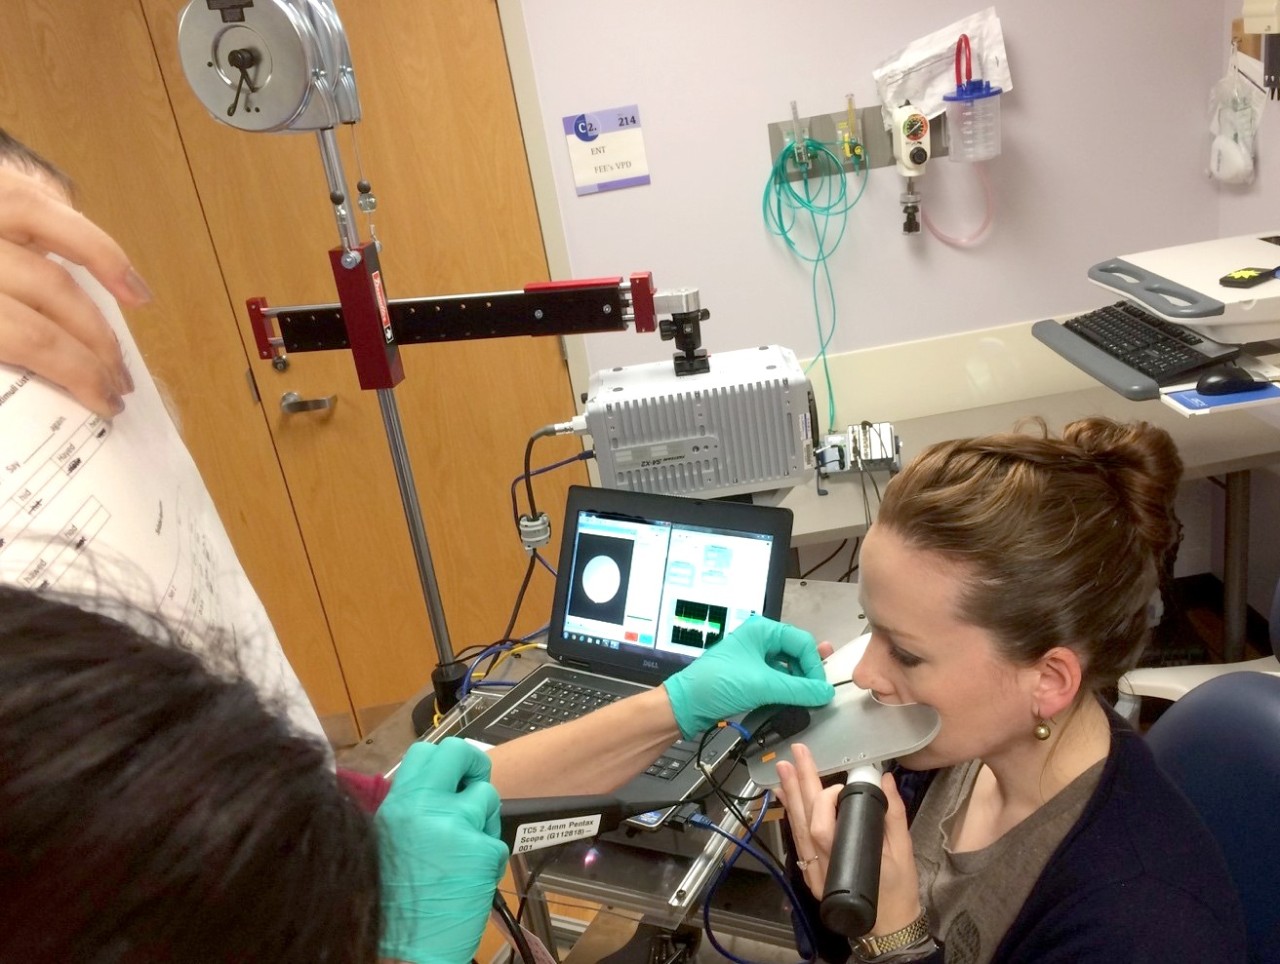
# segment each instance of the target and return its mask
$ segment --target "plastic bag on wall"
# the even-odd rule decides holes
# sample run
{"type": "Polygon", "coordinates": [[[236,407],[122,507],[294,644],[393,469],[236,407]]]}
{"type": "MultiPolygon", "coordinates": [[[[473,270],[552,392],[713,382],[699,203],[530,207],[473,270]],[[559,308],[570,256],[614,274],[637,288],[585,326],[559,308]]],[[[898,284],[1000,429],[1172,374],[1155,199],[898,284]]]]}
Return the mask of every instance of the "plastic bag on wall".
{"type": "Polygon", "coordinates": [[[1250,76],[1251,70],[1260,76],[1261,64],[1256,60],[1234,51],[1227,74],[1212,87],[1209,99],[1209,127],[1212,140],[1207,172],[1213,179],[1226,184],[1250,184],[1254,179],[1257,134],[1267,96],[1259,83],[1250,76]]]}
{"type": "Polygon", "coordinates": [[[910,43],[874,69],[873,75],[882,106],[882,113],[886,130],[892,126],[891,109],[909,102],[932,120],[945,110],[943,95],[955,93],[955,47],[960,34],[968,34],[974,55],[973,75],[988,81],[1006,93],[1013,90],[1000,22],[993,6],[910,43]]]}

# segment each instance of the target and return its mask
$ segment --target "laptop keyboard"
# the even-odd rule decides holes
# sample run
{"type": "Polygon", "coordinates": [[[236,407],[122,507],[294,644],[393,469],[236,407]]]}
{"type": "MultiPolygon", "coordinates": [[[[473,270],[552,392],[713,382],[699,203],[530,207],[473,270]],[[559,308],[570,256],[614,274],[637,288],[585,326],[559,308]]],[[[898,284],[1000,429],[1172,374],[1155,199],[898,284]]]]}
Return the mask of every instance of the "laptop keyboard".
{"type": "MultiPolygon", "coordinates": [[[[546,679],[493,723],[520,732],[532,732],[577,718],[621,698],[619,694],[588,685],[556,679],[546,679]]],[[[696,756],[698,741],[679,740],[671,746],[645,771],[648,775],[667,780],[674,778],[696,756]]]]}
{"type": "Polygon", "coordinates": [[[618,694],[594,687],[555,679],[547,679],[494,722],[522,732],[531,732],[576,718],[615,701],[620,698],[618,694]]]}
{"type": "Polygon", "coordinates": [[[679,740],[663,752],[662,756],[646,769],[645,774],[667,780],[671,780],[685,768],[696,755],[698,745],[696,741],[679,740]]]}

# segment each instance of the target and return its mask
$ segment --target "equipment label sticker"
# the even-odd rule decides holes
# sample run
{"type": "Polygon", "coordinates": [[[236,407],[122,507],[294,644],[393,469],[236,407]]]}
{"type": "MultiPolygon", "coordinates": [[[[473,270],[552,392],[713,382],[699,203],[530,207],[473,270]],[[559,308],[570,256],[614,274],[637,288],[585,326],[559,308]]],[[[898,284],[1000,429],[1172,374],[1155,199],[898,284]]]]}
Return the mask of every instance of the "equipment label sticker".
{"type": "Polygon", "coordinates": [[[384,340],[388,345],[394,342],[394,336],[385,293],[379,271],[374,271],[371,276],[375,288],[377,304],[379,309],[384,336],[384,340]]]}
{"type": "Polygon", "coordinates": [[[640,114],[637,104],[623,107],[563,117],[563,127],[578,196],[623,188],[650,184],[650,179],[640,122],[640,114]]]}
{"type": "Polygon", "coordinates": [[[562,844],[575,840],[594,837],[598,834],[601,822],[601,814],[594,814],[577,817],[535,822],[519,825],[511,850],[513,855],[562,844]]]}

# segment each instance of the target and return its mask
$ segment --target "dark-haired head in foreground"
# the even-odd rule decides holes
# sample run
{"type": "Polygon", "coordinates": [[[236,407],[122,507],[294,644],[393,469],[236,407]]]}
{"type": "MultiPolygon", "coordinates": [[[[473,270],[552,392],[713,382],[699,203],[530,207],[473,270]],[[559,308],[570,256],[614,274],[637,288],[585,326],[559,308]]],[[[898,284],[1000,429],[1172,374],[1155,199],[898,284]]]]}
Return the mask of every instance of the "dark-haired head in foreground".
{"type": "Polygon", "coordinates": [[[376,960],[379,919],[377,851],[372,823],[341,788],[321,745],[293,731],[282,716],[266,708],[255,686],[232,673],[214,671],[199,657],[174,645],[160,625],[145,635],[121,622],[17,589],[0,586],[0,961],[45,962],[371,962],[376,960]]]}

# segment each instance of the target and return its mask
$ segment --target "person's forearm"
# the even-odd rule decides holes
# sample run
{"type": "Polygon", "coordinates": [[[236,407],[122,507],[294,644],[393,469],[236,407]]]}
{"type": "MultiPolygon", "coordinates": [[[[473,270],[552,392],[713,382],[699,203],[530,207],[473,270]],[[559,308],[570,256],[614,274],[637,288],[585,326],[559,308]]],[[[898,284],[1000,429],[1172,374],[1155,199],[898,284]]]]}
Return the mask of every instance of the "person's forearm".
{"type": "Polygon", "coordinates": [[[613,703],[578,719],[521,737],[493,748],[489,754],[492,765],[491,781],[503,798],[608,793],[644,769],[680,735],[664,687],[660,687],[613,703]]]}

